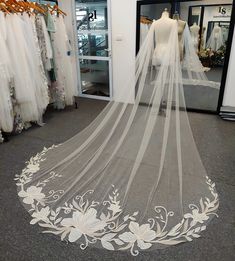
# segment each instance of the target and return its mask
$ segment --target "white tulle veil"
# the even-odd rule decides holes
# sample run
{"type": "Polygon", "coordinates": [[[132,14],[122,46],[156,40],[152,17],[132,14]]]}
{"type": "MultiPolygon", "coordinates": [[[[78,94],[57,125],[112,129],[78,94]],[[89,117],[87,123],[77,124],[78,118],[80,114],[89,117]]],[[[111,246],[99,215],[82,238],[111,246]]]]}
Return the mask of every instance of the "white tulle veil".
{"type": "MultiPolygon", "coordinates": [[[[32,217],[31,224],[39,224],[43,229],[44,233],[51,233],[59,236],[63,240],[79,243],[81,249],[91,246],[100,247],[110,250],[125,250],[130,251],[132,255],[138,255],[139,251],[156,249],[189,241],[199,237],[201,232],[205,230],[209,221],[213,218],[218,207],[218,197],[214,184],[207,175],[202,163],[194,141],[186,110],[183,89],[183,81],[203,80],[195,77],[204,71],[196,69],[196,73],[190,65],[182,77],[182,66],[179,55],[177,22],[173,23],[167,46],[168,52],[162,53],[162,64],[153,72],[151,71],[152,57],[155,46],[154,35],[158,27],[156,21],[151,27],[136,59],[136,88],[137,92],[134,104],[111,101],[94,121],[85,129],[63,144],[53,146],[43,151],[30,159],[21,174],[16,176],[19,197],[32,217]],[[147,103],[140,103],[144,93],[147,88],[151,88],[147,103]]],[[[127,97],[131,94],[128,83],[122,97],[127,97]]],[[[206,86],[206,78],[202,84],[206,86]]],[[[207,81],[209,87],[211,82],[207,81]]]]}

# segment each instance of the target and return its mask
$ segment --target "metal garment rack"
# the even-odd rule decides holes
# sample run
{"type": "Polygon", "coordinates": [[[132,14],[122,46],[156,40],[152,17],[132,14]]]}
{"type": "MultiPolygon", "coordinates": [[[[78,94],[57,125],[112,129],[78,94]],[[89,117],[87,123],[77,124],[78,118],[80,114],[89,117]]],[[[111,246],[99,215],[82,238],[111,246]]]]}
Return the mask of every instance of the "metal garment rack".
{"type": "MultiPolygon", "coordinates": [[[[39,4],[49,4],[53,6],[56,4],[57,5],[58,5],[58,1],[56,0],[23,0],[26,2],[35,2],[39,4]]],[[[2,137],[4,141],[2,142],[8,142],[10,140],[10,136],[9,134],[4,132],[0,130],[0,140],[1,138],[2,137]]],[[[78,104],[76,100],[75,99],[75,103],[74,105],[77,110],[78,108],[78,104]]],[[[1,140],[0,143],[1,145],[1,140]]]]}
{"type": "Polygon", "coordinates": [[[40,4],[48,4],[48,3],[52,5],[57,4],[58,6],[58,1],[56,0],[27,0],[30,2],[36,2],[40,4]]]}

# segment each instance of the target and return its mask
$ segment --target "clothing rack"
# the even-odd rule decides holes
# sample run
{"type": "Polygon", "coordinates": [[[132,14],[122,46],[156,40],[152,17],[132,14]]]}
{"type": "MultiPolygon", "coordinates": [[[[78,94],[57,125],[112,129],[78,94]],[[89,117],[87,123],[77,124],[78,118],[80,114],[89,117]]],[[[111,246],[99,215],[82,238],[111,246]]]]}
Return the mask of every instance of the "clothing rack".
{"type": "Polygon", "coordinates": [[[40,4],[49,4],[54,5],[54,4],[58,5],[58,1],[56,0],[28,0],[31,2],[36,2],[40,4]]]}
{"type": "MultiPolygon", "coordinates": [[[[50,5],[49,8],[54,12],[59,16],[61,14],[64,16],[66,16],[66,12],[65,14],[58,6],[58,1],[56,0],[49,0],[51,1],[45,0],[20,0],[23,2],[34,3],[43,6],[47,7],[46,6],[50,5]],[[51,5],[51,9],[50,7],[51,5]]],[[[1,128],[0,131],[0,143],[9,141],[10,135],[11,132],[4,132],[1,128]]],[[[5,12],[7,13],[11,13],[11,11],[21,13],[22,11],[22,8],[21,8],[14,10],[14,9],[12,10],[7,8],[5,12]]],[[[78,107],[78,105],[75,99],[74,103],[76,110],[78,107]]],[[[35,7],[35,10],[40,12],[40,9],[36,8],[35,7]]],[[[23,12],[28,12],[28,9],[23,9],[24,11],[23,12]]],[[[7,4],[8,3],[6,0],[6,7],[8,7],[7,4]]],[[[25,126],[26,130],[28,128],[26,124],[25,126]]],[[[52,103],[48,103],[48,107],[50,104],[52,103]]],[[[42,12],[40,13],[44,14],[44,12],[42,12]]],[[[44,11],[44,8],[41,10],[44,11]]],[[[23,122],[26,123],[27,125],[27,122],[23,122]]],[[[34,6],[32,7],[33,9],[34,7],[34,6]]],[[[2,10],[0,11],[5,11],[3,10],[2,10]]],[[[35,6],[36,7],[37,7],[37,5],[35,6]]],[[[40,123],[39,124],[40,126],[40,123]]],[[[18,134],[18,131],[17,132],[18,134]]]]}

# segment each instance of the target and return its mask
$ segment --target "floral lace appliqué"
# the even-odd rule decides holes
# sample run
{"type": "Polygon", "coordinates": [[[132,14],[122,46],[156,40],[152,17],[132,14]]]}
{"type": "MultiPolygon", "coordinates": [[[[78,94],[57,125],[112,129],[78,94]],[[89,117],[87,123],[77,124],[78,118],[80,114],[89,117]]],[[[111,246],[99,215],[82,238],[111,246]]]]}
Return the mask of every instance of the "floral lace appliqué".
{"type": "Polygon", "coordinates": [[[29,206],[29,212],[32,217],[30,224],[38,224],[45,229],[43,233],[50,233],[61,236],[61,240],[67,240],[70,242],[75,242],[79,239],[81,249],[84,250],[90,245],[100,242],[105,249],[112,250],[129,250],[133,256],[137,256],[140,250],[150,249],[154,244],[169,245],[174,245],[192,240],[201,236],[198,234],[206,229],[205,222],[213,215],[218,216],[215,212],[219,205],[218,195],[215,189],[215,184],[206,176],[206,182],[214,199],[204,198],[200,199],[199,205],[193,204],[189,205],[189,212],[185,214],[181,222],[170,229],[167,226],[171,217],[174,216],[174,212],[168,210],[163,206],[155,206],[155,217],[149,218],[147,223],[141,225],[136,221],[139,213],[138,211],[129,214],[121,218],[123,210],[120,204],[118,189],[112,184],[112,192],[106,201],[102,202],[98,202],[92,199],[93,190],[88,191],[82,195],[77,195],[73,200],[54,210],[46,205],[57,200],[64,194],[64,190],[54,191],[50,191],[48,195],[43,194],[43,187],[52,179],[61,177],[54,172],[50,172],[50,177],[45,180],[41,181],[35,186],[30,186],[25,189],[25,185],[31,181],[33,176],[40,168],[40,162],[44,161],[46,152],[58,146],[53,146],[48,149],[44,148],[42,152],[31,158],[21,175],[16,175],[17,186],[20,188],[18,194],[22,199],[23,203],[29,206]],[[98,216],[98,210],[101,205],[105,206],[105,210],[98,216]]]}

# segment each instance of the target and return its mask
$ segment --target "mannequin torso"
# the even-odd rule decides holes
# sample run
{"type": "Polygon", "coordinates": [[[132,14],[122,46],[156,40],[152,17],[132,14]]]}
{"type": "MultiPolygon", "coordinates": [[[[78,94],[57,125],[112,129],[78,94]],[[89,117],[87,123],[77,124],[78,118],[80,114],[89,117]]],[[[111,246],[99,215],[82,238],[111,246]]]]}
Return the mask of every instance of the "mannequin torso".
{"type": "Polygon", "coordinates": [[[198,37],[199,32],[200,28],[195,22],[190,28],[191,35],[194,37],[198,37]]]}
{"type": "Polygon", "coordinates": [[[190,28],[190,30],[192,38],[194,45],[196,51],[198,51],[199,34],[199,32],[200,28],[195,22],[190,28]]]}
{"type": "Polygon", "coordinates": [[[214,30],[214,34],[215,40],[219,38],[219,34],[221,33],[221,28],[217,25],[215,25],[214,30]]]}
{"type": "Polygon", "coordinates": [[[158,20],[156,22],[155,20],[153,25],[155,30],[155,43],[157,43],[157,47],[155,49],[153,57],[153,64],[154,66],[161,65],[162,61],[162,54],[167,51],[168,50],[166,50],[170,34],[172,30],[172,27],[175,25],[176,21],[172,19],[169,18],[169,16],[168,12],[163,12],[163,14],[161,18],[158,20]]]}

